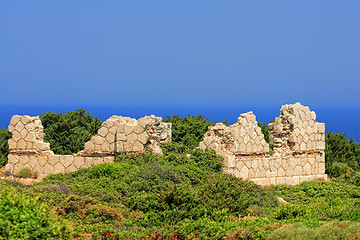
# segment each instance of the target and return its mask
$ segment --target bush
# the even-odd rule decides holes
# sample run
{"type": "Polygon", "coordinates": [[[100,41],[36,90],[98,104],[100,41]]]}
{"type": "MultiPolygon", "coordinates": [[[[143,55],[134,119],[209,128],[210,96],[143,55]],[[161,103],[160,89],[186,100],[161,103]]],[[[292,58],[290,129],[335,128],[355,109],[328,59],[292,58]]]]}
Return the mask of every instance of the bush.
{"type": "Polygon", "coordinates": [[[268,240],[277,239],[292,239],[297,240],[310,239],[308,240],[317,239],[335,239],[333,240],[342,239],[360,239],[360,224],[358,223],[340,222],[336,221],[332,222],[326,223],[314,229],[306,226],[302,223],[298,223],[291,225],[284,226],[276,230],[268,236],[268,240]]]}
{"type": "Polygon", "coordinates": [[[25,178],[36,178],[38,177],[38,173],[37,172],[33,172],[31,169],[27,168],[23,168],[19,170],[15,175],[16,177],[25,178]]]}
{"type": "Polygon", "coordinates": [[[167,122],[172,123],[172,141],[176,143],[180,143],[191,149],[199,146],[199,144],[203,139],[203,137],[207,130],[209,126],[213,126],[215,125],[212,121],[208,121],[206,118],[199,114],[195,117],[189,115],[184,118],[178,115],[169,116],[165,119],[163,119],[163,122],[167,122]]]}
{"type": "Polygon", "coordinates": [[[338,164],[333,165],[334,162],[338,162],[341,163],[346,164],[352,169],[356,171],[360,171],[360,143],[356,143],[353,139],[348,140],[343,133],[337,133],[335,134],[330,131],[326,133],[325,144],[325,162],[326,172],[329,176],[333,177],[339,175],[339,171],[344,171],[343,165],[336,165],[338,164]],[[335,167],[336,169],[332,169],[335,167]]]}
{"type": "Polygon", "coordinates": [[[9,152],[8,139],[9,139],[13,136],[12,135],[7,129],[0,129],[0,168],[6,165],[7,163],[7,157],[9,152]]]}
{"type": "Polygon", "coordinates": [[[36,198],[31,198],[22,193],[15,190],[2,181],[0,181],[0,239],[55,239],[70,239],[70,235],[71,231],[65,222],[55,215],[55,213],[44,204],[38,202],[36,198]]]}
{"type": "Polygon", "coordinates": [[[55,154],[60,154],[64,155],[69,154],[76,153],[84,149],[84,144],[91,139],[92,136],[96,135],[102,124],[101,120],[97,118],[93,119],[93,116],[89,113],[85,113],[85,110],[80,109],[70,112],[64,113],[66,114],[58,113],[48,112],[39,116],[44,127],[45,136],[43,140],[50,143],[51,150],[53,150],[55,154]]]}

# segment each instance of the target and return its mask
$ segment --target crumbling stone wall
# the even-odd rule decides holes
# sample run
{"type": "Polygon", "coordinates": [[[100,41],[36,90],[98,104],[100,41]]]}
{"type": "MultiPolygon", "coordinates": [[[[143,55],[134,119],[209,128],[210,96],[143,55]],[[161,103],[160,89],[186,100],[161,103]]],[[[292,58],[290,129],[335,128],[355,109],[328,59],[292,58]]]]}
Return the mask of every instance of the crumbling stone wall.
{"type": "Polygon", "coordinates": [[[325,168],[325,157],[324,153],[325,143],[325,124],[316,122],[316,114],[307,107],[303,106],[299,103],[282,106],[279,117],[275,119],[274,123],[269,124],[269,134],[270,142],[273,146],[273,154],[269,156],[269,146],[266,142],[259,126],[258,127],[255,115],[251,112],[240,115],[238,122],[228,127],[223,124],[219,123],[214,126],[209,128],[202,141],[199,146],[203,149],[207,148],[215,150],[215,152],[223,157],[224,165],[223,171],[231,174],[237,177],[251,180],[261,185],[278,184],[297,184],[301,182],[316,179],[326,179],[325,168]]]}
{"type": "Polygon", "coordinates": [[[5,171],[11,174],[15,174],[21,169],[26,167],[38,173],[40,178],[42,178],[50,174],[72,172],[81,169],[107,162],[113,162],[116,152],[144,152],[144,147],[147,143],[151,149],[156,153],[161,154],[161,150],[157,145],[158,143],[171,141],[171,123],[162,123],[162,117],[149,116],[143,117],[138,120],[127,117],[114,116],[105,121],[96,135],[92,137],[90,141],[86,142],[84,150],[72,155],[55,155],[50,149],[50,144],[43,141],[44,136],[42,123],[39,117],[33,117],[14,115],[10,121],[9,130],[13,135],[12,139],[9,139],[9,149],[8,162],[5,171]]]}
{"type": "MultiPolygon", "coordinates": [[[[281,107],[280,116],[276,118],[274,123],[269,124],[269,133],[270,143],[273,147],[273,155],[269,154],[269,145],[265,140],[260,128],[257,124],[256,117],[252,112],[241,114],[236,123],[229,126],[219,123],[209,128],[199,146],[203,149],[208,148],[214,150],[223,157],[224,165],[223,171],[232,174],[237,177],[251,180],[261,185],[278,184],[297,184],[304,181],[315,179],[326,179],[324,150],[325,146],[325,124],[316,122],[316,114],[307,107],[298,103],[281,107]]],[[[14,135],[9,141],[9,149],[8,162],[5,171],[9,173],[14,174],[25,167],[37,172],[41,178],[50,174],[72,172],[80,169],[107,162],[114,162],[115,152],[143,152],[146,144],[156,153],[161,154],[161,150],[157,144],[163,142],[171,141],[171,123],[162,123],[161,117],[147,116],[138,120],[127,117],[114,116],[105,121],[97,134],[86,143],[84,150],[72,155],[55,155],[50,149],[50,145],[42,140],[44,136],[42,123],[39,117],[20,116],[16,115],[10,120],[9,130],[14,135]]]]}

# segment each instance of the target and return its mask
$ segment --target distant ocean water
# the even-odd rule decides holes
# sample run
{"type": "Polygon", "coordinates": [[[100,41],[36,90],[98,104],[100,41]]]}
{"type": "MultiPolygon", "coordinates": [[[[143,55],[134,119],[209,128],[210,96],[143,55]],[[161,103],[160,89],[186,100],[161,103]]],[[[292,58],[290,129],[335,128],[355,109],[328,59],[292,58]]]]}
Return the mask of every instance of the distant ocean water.
{"type": "MultiPolygon", "coordinates": [[[[165,117],[177,114],[183,117],[187,115],[195,115],[200,114],[215,122],[221,122],[226,118],[229,124],[236,122],[240,114],[250,111],[253,111],[257,118],[261,123],[268,122],[276,117],[280,116],[280,110],[281,106],[240,106],[228,105],[224,106],[214,105],[215,106],[207,105],[73,105],[25,104],[0,104],[0,128],[7,128],[13,115],[24,115],[37,116],[48,111],[64,113],[68,111],[73,111],[80,108],[86,109],[94,116],[104,121],[113,115],[126,116],[138,119],[144,116],[153,114],[157,116],[165,117]]],[[[326,131],[339,132],[345,133],[345,135],[348,139],[353,138],[356,142],[360,142],[360,107],[346,106],[336,106],[332,107],[326,106],[310,106],[311,110],[316,112],[318,122],[324,122],[326,125],[326,131]]]]}

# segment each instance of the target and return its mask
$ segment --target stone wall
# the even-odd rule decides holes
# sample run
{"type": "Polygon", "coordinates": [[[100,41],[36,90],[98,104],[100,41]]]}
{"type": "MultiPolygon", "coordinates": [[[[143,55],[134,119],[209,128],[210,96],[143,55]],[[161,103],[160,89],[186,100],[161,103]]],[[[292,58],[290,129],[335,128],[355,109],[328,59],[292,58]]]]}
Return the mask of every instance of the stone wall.
{"type": "Polygon", "coordinates": [[[86,142],[84,150],[72,155],[55,155],[50,149],[50,144],[43,141],[44,136],[42,123],[39,117],[34,117],[14,115],[10,121],[9,130],[13,135],[12,139],[9,139],[9,149],[8,162],[5,171],[11,174],[16,174],[21,168],[28,168],[38,173],[40,178],[42,178],[50,174],[72,172],[81,169],[107,162],[113,162],[115,157],[115,152],[132,152],[130,153],[144,152],[144,147],[147,143],[151,149],[156,153],[161,154],[161,150],[157,145],[158,143],[171,141],[171,123],[162,123],[162,117],[149,116],[143,117],[138,120],[127,117],[113,116],[104,122],[96,135],[92,137],[90,141],[86,142]]]}
{"type": "MultiPolygon", "coordinates": [[[[276,184],[297,184],[303,181],[315,179],[326,179],[324,150],[325,146],[325,124],[316,122],[316,114],[307,107],[297,104],[281,106],[280,116],[276,118],[274,123],[269,124],[269,137],[273,150],[271,155],[269,145],[265,140],[260,128],[257,124],[256,117],[252,112],[241,114],[237,122],[229,126],[219,123],[209,128],[199,146],[203,149],[207,148],[215,150],[217,154],[222,156],[224,163],[224,171],[237,177],[251,180],[261,185],[276,184]]],[[[50,145],[42,140],[44,136],[42,123],[39,117],[20,116],[16,115],[10,120],[9,130],[14,135],[9,141],[9,149],[8,162],[5,171],[11,174],[15,174],[21,169],[26,167],[38,173],[40,178],[55,173],[73,172],[80,169],[107,162],[114,162],[115,152],[129,152],[133,153],[144,152],[145,145],[149,146],[152,151],[158,154],[162,153],[157,144],[163,142],[171,141],[171,123],[162,123],[162,117],[146,116],[138,120],[127,117],[113,116],[104,122],[96,135],[92,137],[90,141],[86,142],[84,150],[72,155],[55,155],[50,149],[50,145]]]]}
{"type": "Polygon", "coordinates": [[[260,128],[257,124],[255,115],[251,112],[245,113],[240,115],[238,122],[228,127],[221,123],[209,128],[202,141],[199,146],[203,149],[207,148],[215,150],[215,152],[223,157],[224,165],[223,171],[231,174],[237,177],[251,180],[260,185],[279,184],[297,184],[301,182],[316,179],[326,179],[325,168],[325,157],[324,153],[325,143],[325,124],[316,122],[316,114],[307,107],[303,106],[299,103],[282,106],[279,117],[275,119],[274,123],[269,124],[269,134],[270,142],[273,146],[273,152],[271,156],[269,153],[269,145],[265,140],[260,128]]]}

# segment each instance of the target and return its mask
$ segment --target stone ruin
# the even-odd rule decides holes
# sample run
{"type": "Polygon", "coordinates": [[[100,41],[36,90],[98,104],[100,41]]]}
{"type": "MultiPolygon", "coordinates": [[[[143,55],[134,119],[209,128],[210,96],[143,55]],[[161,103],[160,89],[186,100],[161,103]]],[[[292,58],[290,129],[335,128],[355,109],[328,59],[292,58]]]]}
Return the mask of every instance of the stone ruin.
{"type": "Polygon", "coordinates": [[[223,158],[224,164],[223,171],[240,178],[248,179],[260,185],[279,184],[289,184],[293,185],[305,181],[316,179],[327,179],[325,172],[325,124],[316,122],[316,114],[307,107],[303,106],[299,103],[282,106],[279,117],[276,118],[274,122],[269,124],[269,135],[270,143],[273,147],[273,153],[269,155],[269,145],[265,140],[260,128],[257,124],[255,115],[251,112],[245,113],[240,115],[238,122],[229,126],[219,123],[212,127],[209,127],[199,147],[203,149],[207,148],[212,149],[223,158]]]}
{"type": "Polygon", "coordinates": [[[50,148],[50,144],[43,141],[44,135],[42,122],[38,116],[34,117],[14,115],[10,121],[9,130],[12,134],[12,138],[8,140],[9,146],[8,165],[7,163],[5,171],[14,176],[21,168],[28,168],[37,173],[41,179],[50,174],[73,172],[82,168],[86,168],[103,163],[114,161],[116,152],[124,152],[135,153],[144,152],[146,144],[154,152],[160,154],[162,153],[157,144],[159,143],[171,141],[171,123],[163,123],[161,117],[150,116],[146,116],[138,120],[127,117],[113,116],[104,122],[96,135],[92,137],[90,141],[86,142],[84,150],[72,155],[56,155],[50,148]]]}
{"type": "MultiPolygon", "coordinates": [[[[209,128],[199,146],[203,149],[207,148],[212,149],[222,157],[224,164],[223,171],[237,177],[251,180],[260,185],[281,184],[297,184],[301,182],[316,179],[327,179],[325,172],[325,124],[316,122],[316,113],[297,102],[296,104],[282,106],[279,117],[274,122],[269,124],[269,136],[272,153],[256,120],[256,116],[251,112],[241,114],[237,122],[229,126],[219,123],[209,128]]],[[[56,155],[50,149],[50,144],[43,141],[44,136],[42,123],[39,117],[20,116],[16,115],[10,120],[9,130],[13,135],[9,142],[9,149],[8,162],[5,171],[13,175],[23,168],[28,168],[38,173],[39,177],[42,178],[50,174],[73,172],[85,168],[103,163],[113,162],[117,152],[143,153],[147,144],[154,153],[160,154],[162,153],[158,143],[171,141],[171,124],[162,122],[162,117],[148,116],[136,120],[128,117],[114,116],[104,122],[96,135],[92,137],[90,141],[86,142],[84,150],[72,155],[56,155]]]]}

